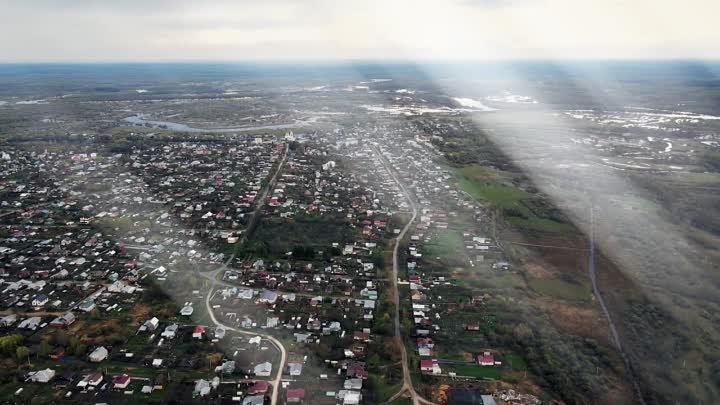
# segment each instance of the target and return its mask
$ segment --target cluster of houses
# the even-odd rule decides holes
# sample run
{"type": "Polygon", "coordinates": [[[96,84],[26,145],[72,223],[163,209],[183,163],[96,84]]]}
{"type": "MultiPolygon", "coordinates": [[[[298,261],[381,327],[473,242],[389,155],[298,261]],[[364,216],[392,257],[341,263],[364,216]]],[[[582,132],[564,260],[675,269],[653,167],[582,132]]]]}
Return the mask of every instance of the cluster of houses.
{"type": "MultiPolygon", "coordinates": [[[[180,262],[209,268],[227,262],[227,249],[243,237],[269,177],[285,153],[287,140],[295,145],[267,195],[262,212],[263,221],[279,224],[305,220],[323,221],[343,229],[334,240],[306,246],[316,235],[299,235],[304,239],[291,241],[273,258],[234,259],[222,274],[222,286],[212,298],[212,306],[222,323],[247,330],[286,330],[300,346],[342,342],[343,346],[325,365],[334,371],[312,377],[329,379],[326,397],[345,405],[360,404],[367,371],[366,362],[381,291],[376,252],[404,226],[397,216],[409,216],[415,204],[419,214],[410,232],[400,284],[408,293],[421,372],[442,375],[435,339],[443,324],[442,300],[432,290],[438,286],[452,286],[452,278],[426,273],[427,245],[448,228],[457,210],[469,211],[480,222],[483,208],[459,191],[451,174],[437,163],[439,155],[427,136],[398,136],[404,129],[382,128],[294,136],[282,142],[274,138],[232,138],[222,141],[170,142],[121,154],[96,153],[88,150],[30,152],[11,148],[0,171],[0,187],[3,221],[0,230],[7,237],[0,239],[0,306],[14,311],[0,318],[0,328],[35,332],[44,328],[71,328],[82,314],[111,314],[138,300],[146,277],[161,282],[173,276],[173,269],[180,262]],[[412,205],[395,179],[397,175],[416,203],[412,205]],[[21,181],[18,172],[30,173],[21,181]]],[[[151,317],[138,326],[138,334],[160,349],[148,364],[161,370],[178,363],[167,354],[179,334],[201,342],[226,341],[226,329],[180,324],[151,317]]],[[[495,258],[500,257],[494,241],[474,229],[463,232],[463,255],[471,266],[491,258],[496,269],[508,270],[511,264],[495,258]]],[[[250,365],[235,356],[228,356],[213,368],[219,376],[241,373],[260,378],[271,377],[273,364],[267,358],[250,365]]],[[[106,377],[96,372],[82,378],[83,388],[107,384],[124,391],[134,379],[129,374],[106,377]]],[[[243,404],[259,404],[269,388],[261,379],[239,396],[243,404]]],[[[288,403],[304,402],[308,393],[296,383],[285,387],[282,398],[288,403]]],[[[117,350],[99,346],[88,350],[88,362],[105,362],[117,350]]],[[[209,395],[218,383],[213,379],[199,379],[193,393],[199,396],[209,395]]],[[[295,378],[302,376],[304,360],[289,363],[283,372],[295,378]]],[[[189,322],[196,309],[187,301],[177,314],[189,322]]],[[[497,364],[491,353],[483,353],[476,358],[479,367],[497,364]]],[[[48,369],[35,372],[33,381],[57,378],[48,369]]],[[[143,384],[142,393],[150,393],[159,385],[143,384]]],[[[257,348],[259,336],[242,343],[257,348]]]]}
{"type": "MultiPolygon", "coordinates": [[[[448,272],[427,271],[434,266],[435,255],[432,247],[444,233],[453,232],[457,234],[459,243],[454,252],[443,252],[467,267],[481,266],[488,270],[509,270],[512,266],[503,259],[502,251],[491,237],[484,236],[482,222],[488,218],[481,205],[462,192],[450,172],[439,164],[440,155],[427,136],[421,135],[410,138],[386,129],[378,131],[368,139],[367,131],[357,130],[358,138],[363,140],[356,145],[348,145],[342,139],[343,148],[349,150],[353,159],[359,160],[373,181],[386,187],[382,192],[396,200],[395,208],[399,211],[410,212],[412,207],[402,190],[395,186],[395,176],[403,184],[414,200],[417,211],[417,218],[410,230],[405,252],[405,271],[400,274],[400,287],[405,288],[410,299],[413,328],[412,333],[420,359],[419,366],[422,373],[430,375],[456,375],[452,368],[443,373],[442,359],[438,357],[438,334],[446,323],[448,303],[438,291],[451,293],[455,281],[448,272]],[[461,215],[474,220],[458,228],[456,216],[461,215]]],[[[494,367],[500,364],[492,353],[482,350],[475,360],[477,367],[494,367]]],[[[458,329],[458,325],[450,323],[454,333],[476,333],[480,330],[479,321],[465,324],[464,329],[458,329]]],[[[475,307],[482,307],[482,294],[478,293],[470,303],[475,307]]]]}

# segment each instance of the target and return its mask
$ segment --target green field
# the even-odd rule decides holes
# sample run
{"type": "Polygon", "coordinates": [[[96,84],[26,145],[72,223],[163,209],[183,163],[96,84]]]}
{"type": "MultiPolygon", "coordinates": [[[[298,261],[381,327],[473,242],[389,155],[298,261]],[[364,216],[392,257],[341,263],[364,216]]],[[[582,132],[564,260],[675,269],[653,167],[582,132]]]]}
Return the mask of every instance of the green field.
{"type": "Polygon", "coordinates": [[[490,379],[497,380],[501,378],[501,373],[499,369],[495,367],[484,367],[476,365],[466,364],[461,365],[455,365],[448,368],[447,372],[455,372],[459,376],[465,376],[479,378],[490,379]]]}
{"type": "Polygon", "coordinates": [[[509,223],[516,227],[537,231],[548,232],[558,232],[569,231],[573,229],[570,225],[551,220],[552,219],[541,218],[533,216],[529,218],[513,217],[508,218],[509,223]]]}
{"type": "Polygon", "coordinates": [[[499,184],[483,183],[479,183],[462,177],[457,180],[460,188],[474,198],[480,201],[486,201],[499,208],[509,208],[516,207],[522,199],[529,197],[529,194],[516,188],[499,184]]]}
{"type": "Polygon", "coordinates": [[[474,198],[480,201],[486,201],[499,208],[506,208],[517,207],[519,201],[529,197],[529,194],[517,188],[501,184],[500,174],[489,168],[481,166],[466,166],[455,170],[455,172],[460,188],[474,198]]]}
{"type": "Polygon", "coordinates": [[[527,364],[524,358],[520,356],[513,354],[506,354],[502,359],[504,366],[514,371],[525,371],[527,368],[527,364]]]}
{"type": "Polygon", "coordinates": [[[460,256],[464,256],[464,242],[461,233],[455,230],[446,229],[439,232],[436,236],[432,238],[431,242],[427,245],[430,257],[439,257],[442,259],[448,259],[460,256]]]}
{"type": "Polygon", "coordinates": [[[547,296],[572,301],[586,301],[590,299],[591,295],[590,287],[573,284],[557,279],[531,279],[529,282],[530,287],[538,293],[547,296]]]}

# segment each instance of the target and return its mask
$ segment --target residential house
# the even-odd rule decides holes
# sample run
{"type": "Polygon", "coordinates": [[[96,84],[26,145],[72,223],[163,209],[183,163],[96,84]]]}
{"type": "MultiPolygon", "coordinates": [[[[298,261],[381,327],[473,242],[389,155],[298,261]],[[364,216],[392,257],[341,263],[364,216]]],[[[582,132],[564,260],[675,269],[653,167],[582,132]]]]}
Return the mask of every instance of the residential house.
{"type": "Polygon", "coordinates": [[[269,383],[266,381],[255,381],[252,386],[248,389],[248,394],[251,395],[259,395],[257,394],[263,395],[268,391],[269,387],[269,383]]]}
{"type": "Polygon", "coordinates": [[[287,403],[299,403],[303,401],[305,396],[305,389],[301,388],[297,388],[295,389],[288,389],[287,392],[286,396],[287,400],[287,403]]]}
{"type": "Polygon", "coordinates": [[[40,325],[42,321],[41,317],[37,316],[33,317],[31,317],[26,319],[22,321],[18,324],[18,329],[23,329],[36,330],[40,325]]]}
{"type": "Polygon", "coordinates": [[[10,314],[0,318],[0,327],[7,327],[12,325],[16,322],[18,318],[16,314],[10,314]]]}
{"type": "Polygon", "coordinates": [[[74,323],[76,319],[75,316],[72,312],[68,312],[68,313],[54,319],[50,322],[50,325],[54,327],[64,328],[74,323]]]}
{"type": "Polygon", "coordinates": [[[31,305],[34,307],[41,307],[47,304],[49,300],[48,296],[44,294],[40,294],[36,296],[32,299],[31,305]]]}
{"type": "Polygon", "coordinates": [[[154,332],[157,328],[159,325],[159,320],[157,317],[153,317],[142,324],[139,329],[138,332],[154,332]]]}
{"type": "Polygon", "coordinates": [[[94,301],[95,300],[90,299],[83,301],[79,306],[78,304],[78,309],[85,312],[89,312],[96,308],[96,305],[94,301]]]}
{"type": "Polygon", "coordinates": [[[176,335],[178,329],[178,325],[176,324],[172,324],[167,326],[161,334],[161,337],[169,339],[173,339],[176,335]]]}
{"type": "Polygon", "coordinates": [[[126,389],[130,383],[131,381],[131,377],[126,374],[122,374],[124,375],[119,375],[114,377],[112,380],[112,384],[114,388],[119,389],[126,389]]]}
{"type": "Polygon", "coordinates": [[[201,379],[196,382],[193,392],[193,397],[200,396],[206,396],[210,393],[211,389],[210,384],[207,380],[201,379]]]}
{"type": "Polygon", "coordinates": [[[263,377],[267,377],[271,376],[272,368],[272,364],[269,362],[264,362],[259,364],[254,367],[254,374],[257,376],[263,377]]]}
{"type": "Polygon", "coordinates": [[[489,352],[485,352],[482,354],[477,356],[477,363],[482,366],[494,366],[495,364],[495,360],[493,355],[489,352]]]}
{"type": "Polygon", "coordinates": [[[205,327],[201,326],[196,326],[194,329],[192,336],[195,339],[203,339],[203,338],[205,335],[205,327]]]}
{"type": "Polygon", "coordinates": [[[95,387],[99,386],[102,382],[104,378],[103,374],[100,372],[96,372],[85,377],[79,382],[78,381],[77,387],[84,388],[89,387],[87,386],[95,387]]]}
{"type": "Polygon", "coordinates": [[[436,359],[425,359],[420,361],[420,368],[421,372],[425,373],[436,374],[441,374],[441,369],[436,359]]]}
{"type": "Polygon", "coordinates": [[[252,395],[250,396],[246,396],[243,400],[242,405],[263,405],[265,401],[265,397],[262,395],[252,395]]]}
{"type": "Polygon", "coordinates": [[[101,362],[108,358],[108,351],[105,347],[101,346],[98,346],[94,351],[90,353],[89,357],[89,361],[92,362],[101,362]]]}
{"type": "Polygon", "coordinates": [[[30,376],[31,381],[41,383],[47,383],[54,378],[55,374],[56,374],[55,370],[48,368],[47,369],[41,370],[34,373],[30,376]]]}
{"type": "Polygon", "coordinates": [[[291,376],[300,376],[302,373],[303,365],[304,364],[295,362],[290,362],[292,363],[288,363],[288,374],[291,376]]]}

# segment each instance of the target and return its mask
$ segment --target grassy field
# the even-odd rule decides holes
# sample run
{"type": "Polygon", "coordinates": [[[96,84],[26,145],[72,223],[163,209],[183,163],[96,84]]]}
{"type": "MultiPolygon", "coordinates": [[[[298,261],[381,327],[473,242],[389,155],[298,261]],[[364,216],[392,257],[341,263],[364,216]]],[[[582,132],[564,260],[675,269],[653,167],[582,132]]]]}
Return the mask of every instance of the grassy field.
{"type": "Polygon", "coordinates": [[[497,207],[504,208],[509,208],[516,207],[521,200],[530,196],[523,191],[513,187],[506,186],[501,184],[483,183],[476,182],[460,176],[458,183],[461,189],[477,200],[487,202],[497,207]]]}
{"type": "Polygon", "coordinates": [[[460,188],[475,199],[486,202],[495,207],[515,212],[520,216],[508,216],[508,222],[515,227],[528,230],[555,233],[567,231],[572,229],[569,225],[538,216],[527,205],[534,196],[518,188],[503,184],[503,180],[509,180],[508,175],[499,174],[488,168],[480,166],[468,166],[454,170],[455,171],[460,188]]]}
{"type": "Polygon", "coordinates": [[[428,250],[428,256],[434,258],[438,257],[445,265],[451,262],[457,262],[464,263],[465,254],[464,250],[465,248],[462,235],[459,231],[451,229],[441,231],[432,239],[430,243],[426,245],[428,250]]]}
{"type": "Polygon", "coordinates": [[[501,378],[501,372],[498,368],[494,367],[482,367],[477,365],[464,364],[460,365],[456,365],[447,368],[444,372],[455,372],[459,376],[465,376],[479,378],[490,379],[497,380],[501,378]]]}
{"type": "Polygon", "coordinates": [[[572,284],[558,279],[531,279],[529,282],[530,287],[541,295],[572,301],[588,301],[591,297],[591,291],[588,286],[572,284]]]}
{"type": "Polygon", "coordinates": [[[556,233],[573,230],[573,229],[570,225],[554,221],[549,219],[533,216],[529,218],[513,217],[508,218],[509,223],[516,227],[536,231],[556,233]]]}
{"type": "Polygon", "coordinates": [[[527,364],[524,358],[514,354],[509,354],[502,357],[503,365],[506,367],[514,371],[523,371],[527,370],[527,364]]]}

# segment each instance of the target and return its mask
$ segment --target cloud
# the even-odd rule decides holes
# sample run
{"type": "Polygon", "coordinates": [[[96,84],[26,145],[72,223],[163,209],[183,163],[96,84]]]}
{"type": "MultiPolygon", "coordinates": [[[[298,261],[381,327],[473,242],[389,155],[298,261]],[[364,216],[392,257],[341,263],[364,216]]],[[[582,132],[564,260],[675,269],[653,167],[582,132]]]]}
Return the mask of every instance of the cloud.
{"type": "Polygon", "coordinates": [[[218,57],[222,60],[363,59],[462,60],[493,59],[660,58],[720,58],[720,31],[716,30],[711,16],[720,14],[720,3],[708,0],[688,0],[682,8],[665,1],[601,2],[561,0],[458,0],[444,4],[427,0],[407,0],[350,2],[281,0],[255,1],[149,0],[102,1],[38,0],[25,2],[0,0],[0,61],[76,61],[205,60],[218,57]]]}

